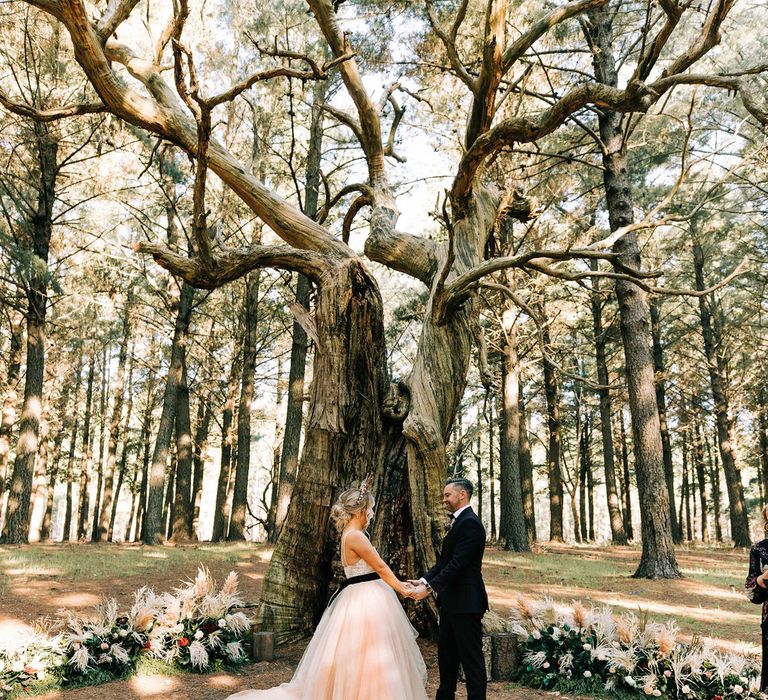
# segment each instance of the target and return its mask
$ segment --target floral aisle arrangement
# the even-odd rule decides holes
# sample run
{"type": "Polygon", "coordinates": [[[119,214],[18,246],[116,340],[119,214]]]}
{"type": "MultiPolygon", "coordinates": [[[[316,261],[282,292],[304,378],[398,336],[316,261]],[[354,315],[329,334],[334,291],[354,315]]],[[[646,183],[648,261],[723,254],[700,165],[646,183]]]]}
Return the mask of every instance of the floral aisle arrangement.
{"type": "Polygon", "coordinates": [[[636,696],[696,700],[766,700],[767,696],[759,692],[760,673],[755,656],[758,651],[746,647],[743,653],[726,653],[697,638],[688,644],[679,640],[677,627],[671,622],[664,624],[650,622],[631,613],[616,618],[609,607],[598,609],[575,602],[572,606],[558,606],[550,598],[534,601],[519,596],[507,628],[521,639],[520,681],[527,685],[548,688],[565,685],[630,697],[636,696]]]}
{"type": "Polygon", "coordinates": [[[31,634],[0,648],[0,699],[45,678],[62,685],[80,682],[97,683],[125,676],[133,671],[141,657],[151,657],[183,669],[203,672],[228,664],[236,664],[246,659],[242,641],[250,626],[250,619],[242,612],[234,611],[244,603],[239,595],[237,574],[232,571],[218,591],[208,571],[200,568],[194,581],[170,593],[158,594],[145,587],[135,592],[130,612],[120,614],[116,601],[109,600],[96,607],[94,616],[86,618],[69,613],[62,619],[47,628],[39,627],[31,634]]]}

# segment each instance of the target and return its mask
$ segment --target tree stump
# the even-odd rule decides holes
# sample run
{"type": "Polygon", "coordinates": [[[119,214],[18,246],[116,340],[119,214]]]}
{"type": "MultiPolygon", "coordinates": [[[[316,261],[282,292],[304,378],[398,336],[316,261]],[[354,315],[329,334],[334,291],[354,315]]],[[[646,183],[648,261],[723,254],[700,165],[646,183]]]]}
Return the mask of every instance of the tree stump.
{"type": "Polygon", "coordinates": [[[251,660],[256,662],[261,661],[272,661],[274,658],[274,632],[260,632],[254,631],[252,634],[251,660]]]}
{"type": "MultiPolygon", "coordinates": [[[[483,655],[485,660],[486,674],[489,679],[492,678],[491,672],[492,670],[492,636],[483,635],[482,642],[483,655]]],[[[463,668],[460,664],[459,671],[459,680],[465,683],[466,679],[463,668]]]]}
{"type": "Polygon", "coordinates": [[[515,634],[507,633],[499,633],[491,635],[491,669],[490,678],[494,680],[511,680],[518,668],[519,664],[518,638],[515,634]]]}

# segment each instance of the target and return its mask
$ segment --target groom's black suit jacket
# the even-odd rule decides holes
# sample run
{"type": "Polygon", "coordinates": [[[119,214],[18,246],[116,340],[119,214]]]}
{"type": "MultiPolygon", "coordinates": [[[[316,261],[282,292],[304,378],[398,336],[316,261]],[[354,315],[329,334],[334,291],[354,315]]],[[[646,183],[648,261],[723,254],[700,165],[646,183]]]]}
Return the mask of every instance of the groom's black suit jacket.
{"type": "Polygon", "coordinates": [[[437,603],[442,612],[450,614],[483,614],[488,608],[488,600],[482,576],[481,569],[486,537],[486,533],[481,521],[471,508],[467,508],[456,519],[444,539],[438,563],[425,574],[424,578],[438,595],[437,603]]]}

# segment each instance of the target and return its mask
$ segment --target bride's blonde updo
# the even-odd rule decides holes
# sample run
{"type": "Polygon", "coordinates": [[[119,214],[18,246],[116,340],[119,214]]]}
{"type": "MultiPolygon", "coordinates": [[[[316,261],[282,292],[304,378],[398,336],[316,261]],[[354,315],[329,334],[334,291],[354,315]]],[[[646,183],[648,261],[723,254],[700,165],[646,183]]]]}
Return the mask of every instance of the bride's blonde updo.
{"type": "Polygon", "coordinates": [[[340,534],[352,518],[356,515],[369,509],[373,508],[375,501],[374,497],[367,488],[367,484],[364,482],[358,487],[354,487],[342,492],[333,506],[331,512],[331,519],[335,525],[340,534]]]}

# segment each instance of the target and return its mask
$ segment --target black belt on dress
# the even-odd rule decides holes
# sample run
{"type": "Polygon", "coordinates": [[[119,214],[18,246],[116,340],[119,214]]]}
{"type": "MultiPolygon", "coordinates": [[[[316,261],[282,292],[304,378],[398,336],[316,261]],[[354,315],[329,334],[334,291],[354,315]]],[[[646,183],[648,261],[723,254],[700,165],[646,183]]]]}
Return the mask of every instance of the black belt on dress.
{"type": "Polygon", "coordinates": [[[379,574],[374,572],[351,577],[343,581],[335,592],[334,592],[329,601],[327,607],[329,607],[343,590],[350,585],[377,580],[381,578],[379,574]]]}

